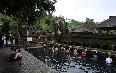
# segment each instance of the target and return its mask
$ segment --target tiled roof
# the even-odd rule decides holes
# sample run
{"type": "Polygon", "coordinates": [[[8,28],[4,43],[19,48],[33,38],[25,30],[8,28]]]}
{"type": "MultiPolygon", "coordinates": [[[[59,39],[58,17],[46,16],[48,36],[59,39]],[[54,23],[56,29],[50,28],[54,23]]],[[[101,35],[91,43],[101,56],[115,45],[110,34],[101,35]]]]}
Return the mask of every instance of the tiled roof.
{"type": "Polygon", "coordinates": [[[110,16],[109,19],[106,20],[102,22],[98,25],[98,28],[109,27],[116,27],[116,16],[110,16]]]}
{"type": "Polygon", "coordinates": [[[72,31],[73,33],[76,32],[92,32],[91,29],[90,29],[86,27],[79,27],[79,28],[72,31]]]}

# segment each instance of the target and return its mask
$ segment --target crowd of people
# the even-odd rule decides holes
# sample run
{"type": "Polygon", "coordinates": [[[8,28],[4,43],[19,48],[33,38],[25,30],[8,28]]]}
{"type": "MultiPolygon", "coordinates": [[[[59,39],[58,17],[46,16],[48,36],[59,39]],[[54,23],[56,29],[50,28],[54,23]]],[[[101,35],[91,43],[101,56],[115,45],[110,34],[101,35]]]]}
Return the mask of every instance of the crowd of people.
{"type": "Polygon", "coordinates": [[[5,33],[2,37],[2,43],[4,48],[6,46],[10,48],[11,52],[11,53],[8,59],[10,61],[18,61],[20,66],[22,63],[22,54],[20,53],[21,51],[19,47],[12,47],[10,46],[11,44],[16,45],[17,44],[16,41],[17,39],[18,41],[17,36],[9,34],[9,36],[5,36],[7,35],[5,33]]]}
{"type": "Polygon", "coordinates": [[[5,33],[2,37],[2,41],[3,47],[8,46],[11,44],[17,44],[18,38],[16,35],[11,35],[10,33],[7,37],[5,33]]]}
{"type": "MultiPolygon", "coordinates": [[[[83,60],[84,59],[90,58],[91,60],[97,61],[98,59],[100,57],[98,56],[98,51],[94,49],[89,50],[90,52],[92,52],[92,53],[88,53],[88,49],[86,48],[81,49],[81,47],[74,48],[73,46],[68,47],[68,46],[63,46],[63,45],[60,45],[56,43],[53,47],[52,49],[52,52],[53,54],[52,55],[57,55],[59,52],[62,52],[64,57],[63,57],[63,59],[67,59],[67,60],[70,60],[71,57],[74,57],[77,58],[78,60],[83,60]],[[91,57],[89,55],[91,55],[91,57]],[[89,56],[89,57],[88,56],[89,56]]],[[[105,61],[108,66],[110,64],[111,66],[112,62],[114,61],[112,60],[111,56],[109,54],[108,57],[106,57],[105,61]]],[[[61,57],[62,58],[62,57],[61,57]]]]}
{"type": "MultiPolygon", "coordinates": [[[[60,51],[63,55],[62,59],[65,60],[66,59],[70,60],[72,56],[73,57],[74,57],[78,59],[79,60],[81,60],[87,57],[87,53],[88,49],[87,48],[83,48],[79,47],[75,48],[72,46],[70,46],[70,47],[66,45],[67,46],[61,45],[60,45],[56,43],[52,48],[52,55],[57,55],[60,51]]],[[[12,48],[11,50],[11,54],[9,58],[10,61],[13,61],[18,60],[20,65],[22,62],[21,63],[22,59],[22,56],[20,52],[21,50],[16,48],[12,48]]],[[[16,39],[14,35],[13,38],[14,36],[13,40],[11,37],[12,37],[10,34],[8,39],[6,42],[6,35],[5,33],[2,37],[3,44],[3,48],[6,44],[7,41],[8,46],[11,44],[16,44],[16,39]]],[[[97,50],[93,49],[89,50],[92,52],[92,58],[90,59],[94,60],[97,60],[98,59],[97,50]]],[[[111,57],[109,55],[108,58],[107,56],[105,60],[106,64],[111,64],[113,61],[111,57]]],[[[46,41],[43,46],[44,50],[45,53],[46,43],[46,41]]]]}

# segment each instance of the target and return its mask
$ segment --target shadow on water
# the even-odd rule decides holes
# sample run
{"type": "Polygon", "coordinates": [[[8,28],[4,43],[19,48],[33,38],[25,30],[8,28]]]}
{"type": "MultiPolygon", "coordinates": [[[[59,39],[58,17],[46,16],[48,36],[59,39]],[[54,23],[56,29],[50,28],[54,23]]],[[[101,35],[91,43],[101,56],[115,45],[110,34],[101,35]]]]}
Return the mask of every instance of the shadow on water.
{"type": "Polygon", "coordinates": [[[114,62],[111,66],[111,64],[107,65],[105,62],[105,56],[100,56],[102,54],[99,54],[100,57],[98,59],[98,60],[90,58],[91,57],[86,57],[80,60],[75,57],[71,57],[69,61],[62,53],[63,52],[58,52],[57,55],[52,55],[51,49],[49,48],[47,48],[45,52],[44,52],[42,48],[35,49],[31,48],[32,49],[28,49],[27,51],[32,54],[40,60],[47,64],[49,66],[53,69],[54,69],[59,73],[116,73],[116,66],[114,65],[116,65],[114,62]]]}

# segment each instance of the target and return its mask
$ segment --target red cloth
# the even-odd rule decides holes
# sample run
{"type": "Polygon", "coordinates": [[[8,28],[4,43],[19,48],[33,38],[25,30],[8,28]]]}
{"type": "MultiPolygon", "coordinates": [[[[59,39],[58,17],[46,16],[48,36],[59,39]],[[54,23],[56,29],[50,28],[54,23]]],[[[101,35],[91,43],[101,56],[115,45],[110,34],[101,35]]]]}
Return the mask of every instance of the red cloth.
{"type": "Polygon", "coordinates": [[[82,52],[82,56],[86,56],[86,52],[82,52]]]}

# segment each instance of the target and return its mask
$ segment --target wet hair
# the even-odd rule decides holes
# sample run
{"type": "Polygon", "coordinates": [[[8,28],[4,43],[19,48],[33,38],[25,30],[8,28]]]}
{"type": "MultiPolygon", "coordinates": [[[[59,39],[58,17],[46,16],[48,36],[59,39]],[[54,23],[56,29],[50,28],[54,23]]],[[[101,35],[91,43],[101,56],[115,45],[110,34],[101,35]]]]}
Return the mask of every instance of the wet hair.
{"type": "Polygon", "coordinates": [[[52,47],[55,48],[58,46],[56,45],[54,46],[52,47]]]}
{"type": "Polygon", "coordinates": [[[78,56],[81,56],[81,54],[78,54],[78,56]]]}
{"type": "Polygon", "coordinates": [[[20,50],[19,48],[18,52],[22,51],[20,50]]]}
{"type": "Polygon", "coordinates": [[[10,50],[15,51],[17,50],[13,48],[10,50]]]}

